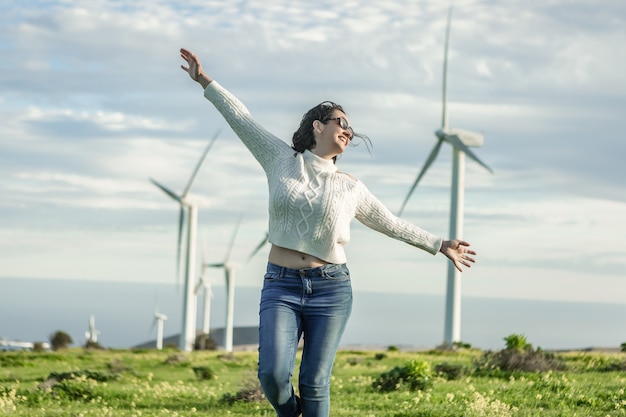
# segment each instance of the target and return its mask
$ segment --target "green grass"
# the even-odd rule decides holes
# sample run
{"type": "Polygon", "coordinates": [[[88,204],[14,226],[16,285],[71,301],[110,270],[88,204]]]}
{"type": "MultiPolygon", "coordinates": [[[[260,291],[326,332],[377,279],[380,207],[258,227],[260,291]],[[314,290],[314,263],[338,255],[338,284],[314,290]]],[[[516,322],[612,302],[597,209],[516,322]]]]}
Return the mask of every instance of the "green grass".
{"type": "MultiPolygon", "coordinates": [[[[483,354],[477,350],[463,349],[455,352],[407,352],[341,351],[337,355],[332,381],[332,416],[436,417],[512,416],[523,417],[608,417],[626,416],[626,354],[572,353],[558,355],[565,362],[565,370],[536,373],[494,373],[481,376],[472,372],[474,362],[483,354]],[[397,390],[388,392],[377,391],[371,384],[382,374],[413,360],[427,361],[433,369],[461,368],[466,373],[457,379],[446,379],[443,374],[434,374],[432,387],[424,391],[397,390]]],[[[174,350],[157,351],[97,350],[72,349],[67,351],[46,353],[24,352],[0,352],[0,416],[99,416],[179,416],[275,416],[267,401],[241,401],[236,398],[251,398],[256,391],[256,352],[244,352],[226,355],[222,352],[196,352],[184,354],[174,350]],[[56,385],[45,387],[41,385],[52,373],[60,379],[56,385]]]]}

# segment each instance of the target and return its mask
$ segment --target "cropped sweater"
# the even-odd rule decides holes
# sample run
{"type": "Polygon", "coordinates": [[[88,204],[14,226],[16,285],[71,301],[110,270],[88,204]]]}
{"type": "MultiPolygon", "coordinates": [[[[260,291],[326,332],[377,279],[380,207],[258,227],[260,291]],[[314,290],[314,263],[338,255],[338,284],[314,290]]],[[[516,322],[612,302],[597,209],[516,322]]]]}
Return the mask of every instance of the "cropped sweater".
{"type": "Polygon", "coordinates": [[[302,153],[296,152],[284,141],[276,137],[256,122],[243,104],[216,81],[212,81],[205,89],[204,96],[213,104],[265,171],[269,187],[269,242],[275,245],[308,254],[330,263],[340,264],[347,262],[344,247],[350,239],[350,222],[354,218],[372,229],[422,249],[434,255],[441,249],[442,239],[392,214],[361,182],[346,174],[340,173],[332,160],[324,159],[307,150],[302,153]]]}

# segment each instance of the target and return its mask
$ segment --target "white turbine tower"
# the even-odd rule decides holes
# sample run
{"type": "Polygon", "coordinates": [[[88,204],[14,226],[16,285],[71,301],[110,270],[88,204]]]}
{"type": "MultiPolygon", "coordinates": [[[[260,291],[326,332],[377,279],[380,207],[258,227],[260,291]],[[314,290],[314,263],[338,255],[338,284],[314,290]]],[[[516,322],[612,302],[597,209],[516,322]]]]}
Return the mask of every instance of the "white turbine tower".
{"type": "Polygon", "coordinates": [[[192,281],[195,276],[196,244],[197,222],[197,211],[200,204],[200,200],[189,195],[188,193],[203,161],[219,134],[220,130],[218,130],[204,151],[191,176],[182,194],[178,195],[151,178],[150,181],[158,187],[170,197],[180,204],[177,254],[177,275],[179,274],[183,228],[185,220],[185,208],[187,211],[187,236],[185,260],[185,277],[184,284],[182,329],[179,341],[179,348],[184,351],[192,351],[196,336],[195,321],[195,303],[193,297],[193,290],[192,281]]]}
{"type": "Polygon", "coordinates": [[[167,316],[161,313],[157,309],[154,314],[154,323],[157,329],[156,344],[156,350],[163,350],[163,325],[165,320],[167,320],[167,316]]]}
{"type": "Polygon", "coordinates": [[[214,268],[220,268],[224,269],[227,292],[226,319],[225,331],[224,348],[225,352],[232,352],[233,346],[234,307],[235,285],[235,270],[237,265],[230,261],[230,257],[234,243],[241,222],[241,218],[236,225],[224,259],[221,263],[203,264],[203,267],[214,268]]]}
{"type": "MultiPolygon", "coordinates": [[[[403,203],[399,212],[400,217],[408,201],[419,182],[436,157],[443,143],[446,142],[452,145],[452,171],[450,221],[449,228],[450,239],[462,239],[463,231],[465,155],[471,158],[489,171],[493,172],[491,168],[481,161],[469,148],[482,146],[484,139],[482,134],[448,127],[447,102],[447,67],[450,26],[452,9],[450,8],[448,14],[444,52],[442,99],[443,103],[442,114],[442,127],[435,132],[437,142],[427,159],[421,171],[414,182],[403,203]]],[[[444,337],[444,345],[450,347],[456,342],[460,342],[461,316],[461,274],[450,261],[448,265],[444,337]]]]}
{"type": "Polygon", "coordinates": [[[94,343],[92,344],[96,344],[98,340],[98,334],[100,333],[95,327],[95,317],[91,314],[89,321],[89,328],[85,333],[86,344],[88,345],[94,343]]]}
{"type": "Polygon", "coordinates": [[[203,294],[202,335],[208,336],[210,332],[210,318],[211,300],[213,296],[211,279],[207,276],[206,271],[207,266],[204,260],[202,262],[202,274],[199,280],[194,289],[194,296],[198,297],[201,289],[203,289],[203,294]]]}

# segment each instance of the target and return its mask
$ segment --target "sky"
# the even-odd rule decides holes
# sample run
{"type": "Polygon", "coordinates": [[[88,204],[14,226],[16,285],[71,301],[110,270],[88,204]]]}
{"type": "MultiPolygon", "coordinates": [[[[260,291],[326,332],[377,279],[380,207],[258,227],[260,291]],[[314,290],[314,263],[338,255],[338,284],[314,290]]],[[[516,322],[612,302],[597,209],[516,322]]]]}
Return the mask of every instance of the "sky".
{"type": "MultiPolygon", "coordinates": [[[[443,48],[448,4],[433,0],[333,1],[275,0],[255,1],[5,0],[0,7],[0,277],[177,284],[176,257],[178,205],[150,182],[150,177],[181,193],[210,138],[221,129],[190,190],[204,203],[199,212],[199,260],[221,262],[237,220],[242,219],[232,256],[238,262],[237,285],[260,288],[268,247],[246,261],[267,230],[267,193],[264,173],[195,84],[181,69],[180,46],[197,52],[207,72],[243,101],[261,124],[288,143],[303,113],[322,100],[342,103],[356,131],[368,135],[373,145],[370,151],[363,143],[348,149],[338,162],[339,169],[359,178],[391,211],[396,213],[435,142],[434,131],[440,127],[443,48]]],[[[466,164],[464,237],[478,253],[476,265],[463,275],[463,295],[476,297],[623,303],[626,292],[626,186],[622,163],[626,148],[623,131],[626,97],[626,3],[620,0],[535,1],[453,1],[448,73],[449,126],[484,133],[484,145],[472,151],[493,170],[493,175],[469,159],[466,164]]],[[[347,253],[355,290],[407,294],[444,294],[448,261],[375,233],[354,221],[347,253]]],[[[451,148],[446,144],[413,195],[402,216],[427,230],[447,238],[450,197],[451,148]]],[[[206,276],[217,285],[223,284],[222,272],[209,269],[206,276]]]]}

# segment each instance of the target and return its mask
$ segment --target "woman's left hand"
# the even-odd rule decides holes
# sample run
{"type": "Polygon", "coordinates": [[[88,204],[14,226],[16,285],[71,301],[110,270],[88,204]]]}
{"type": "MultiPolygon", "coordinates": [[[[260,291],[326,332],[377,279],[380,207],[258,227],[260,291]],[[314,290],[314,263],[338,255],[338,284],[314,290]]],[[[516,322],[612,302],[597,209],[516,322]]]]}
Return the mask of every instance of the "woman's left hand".
{"type": "Polygon", "coordinates": [[[471,263],[475,263],[474,255],[476,255],[476,252],[468,248],[470,245],[468,242],[456,239],[454,240],[444,240],[440,251],[453,262],[454,265],[458,270],[462,272],[462,265],[466,267],[471,267],[471,263]]]}
{"type": "Polygon", "coordinates": [[[188,73],[192,80],[196,81],[205,89],[212,80],[204,71],[201,63],[198,57],[191,51],[181,47],[180,52],[181,57],[187,62],[187,66],[181,64],[181,69],[188,73]]]}

